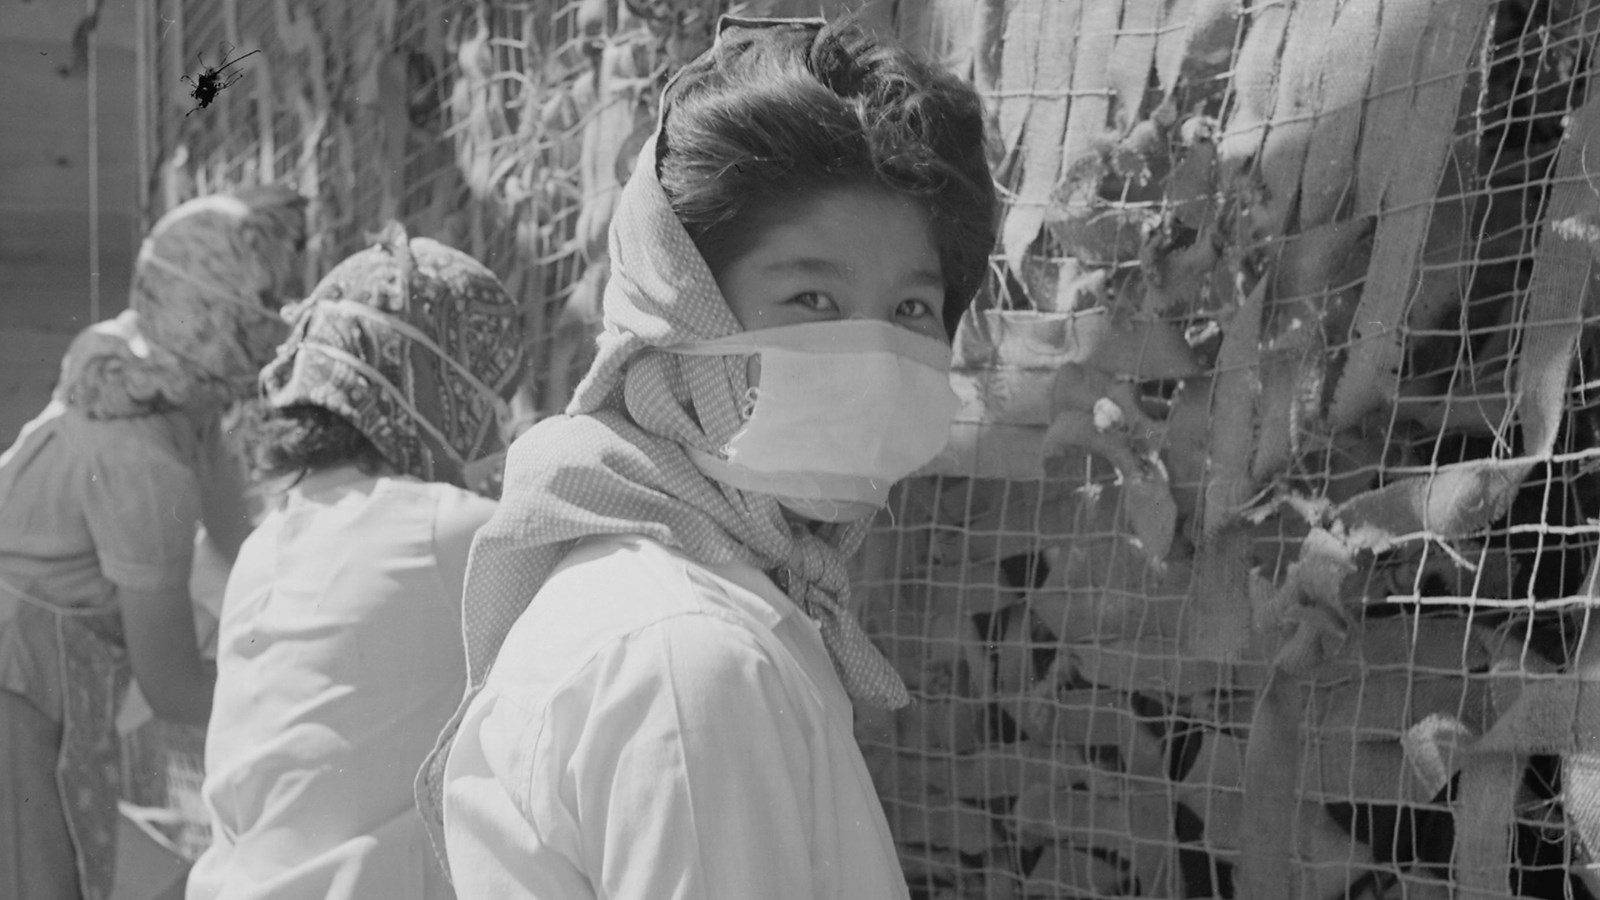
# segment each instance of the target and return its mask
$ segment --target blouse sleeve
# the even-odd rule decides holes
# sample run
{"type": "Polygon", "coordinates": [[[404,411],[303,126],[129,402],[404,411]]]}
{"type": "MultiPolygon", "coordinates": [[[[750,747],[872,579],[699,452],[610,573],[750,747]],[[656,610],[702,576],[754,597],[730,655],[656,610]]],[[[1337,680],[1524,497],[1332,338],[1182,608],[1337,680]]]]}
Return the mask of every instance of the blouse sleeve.
{"type": "Polygon", "coordinates": [[[809,899],[814,895],[809,847],[815,813],[806,735],[772,655],[749,628],[708,615],[681,615],[641,630],[593,661],[587,682],[594,686],[587,720],[571,740],[564,786],[575,800],[584,870],[599,876],[599,896],[739,900],[752,897],[809,899]]]}
{"type": "Polygon", "coordinates": [[[104,578],[123,588],[152,591],[186,590],[191,568],[196,527],[202,512],[201,489],[197,473],[174,456],[137,441],[94,454],[89,466],[89,480],[84,489],[84,512],[104,578]]]}

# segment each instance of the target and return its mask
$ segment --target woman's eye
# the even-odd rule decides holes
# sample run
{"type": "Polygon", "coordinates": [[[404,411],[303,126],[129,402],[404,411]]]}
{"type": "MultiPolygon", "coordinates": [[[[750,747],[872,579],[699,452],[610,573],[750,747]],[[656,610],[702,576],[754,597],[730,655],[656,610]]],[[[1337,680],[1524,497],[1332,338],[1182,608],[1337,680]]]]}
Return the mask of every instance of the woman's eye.
{"type": "Polygon", "coordinates": [[[931,305],[924,301],[912,299],[904,301],[900,304],[897,313],[900,317],[911,318],[922,318],[934,315],[931,305]]]}
{"type": "Polygon", "coordinates": [[[817,292],[804,292],[791,298],[789,302],[814,311],[829,312],[837,310],[837,305],[833,299],[827,295],[817,292]]]}

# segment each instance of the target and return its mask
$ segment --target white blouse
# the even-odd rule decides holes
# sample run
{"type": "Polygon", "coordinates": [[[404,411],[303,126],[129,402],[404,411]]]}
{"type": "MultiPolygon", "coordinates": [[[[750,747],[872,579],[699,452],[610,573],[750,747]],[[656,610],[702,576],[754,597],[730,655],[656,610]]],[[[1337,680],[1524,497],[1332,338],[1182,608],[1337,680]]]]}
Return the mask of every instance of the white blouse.
{"type": "Polygon", "coordinates": [[[484,688],[470,706],[447,763],[445,793],[446,846],[456,888],[462,898],[649,898],[806,898],[905,898],[908,892],[882,810],[852,732],[852,710],[814,624],[763,573],[744,565],[708,567],[641,537],[605,538],[582,542],[551,576],[507,637],[484,688]]]}
{"type": "Polygon", "coordinates": [[[442,900],[451,896],[412,798],[415,773],[465,690],[465,663],[460,631],[460,598],[470,539],[495,508],[493,502],[452,486],[398,477],[372,477],[348,467],[307,477],[245,542],[227,585],[219,640],[218,679],[206,747],[206,776],[202,795],[213,819],[213,844],[194,867],[187,886],[187,900],[368,900],[442,900]]]}

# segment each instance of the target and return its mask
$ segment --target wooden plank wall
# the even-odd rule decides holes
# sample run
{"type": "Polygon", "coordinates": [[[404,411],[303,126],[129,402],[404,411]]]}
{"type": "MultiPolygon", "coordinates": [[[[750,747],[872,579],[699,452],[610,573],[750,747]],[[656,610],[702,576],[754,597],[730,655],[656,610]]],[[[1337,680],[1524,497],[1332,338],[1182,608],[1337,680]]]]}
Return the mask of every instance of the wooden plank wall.
{"type": "MultiPolygon", "coordinates": [[[[91,272],[89,81],[84,66],[73,67],[72,35],[86,11],[84,0],[0,0],[0,233],[0,450],[9,445],[18,428],[43,407],[66,341],[89,321],[91,272]]],[[[95,38],[97,92],[100,310],[103,319],[126,307],[126,293],[140,226],[137,205],[135,5],[144,0],[105,0],[95,38]]]]}

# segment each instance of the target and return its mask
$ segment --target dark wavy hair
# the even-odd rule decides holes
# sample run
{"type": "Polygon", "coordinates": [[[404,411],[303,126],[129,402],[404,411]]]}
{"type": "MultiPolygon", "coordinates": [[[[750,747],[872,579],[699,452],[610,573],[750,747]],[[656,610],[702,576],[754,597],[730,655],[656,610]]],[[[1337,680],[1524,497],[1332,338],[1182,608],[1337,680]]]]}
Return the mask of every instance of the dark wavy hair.
{"type": "Polygon", "coordinates": [[[241,445],[246,449],[255,477],[262,480],[294,476],[296,481],[315,471],[352,463],[367,475],[376,474],[390,463],[352,423],[337,413],[315,404],[296,404],[277,409],[259,400],[240,407],[236,428],[241,445]]]}
{"type": "Polygon", "coordinates": [[[997,227],[996,193],[987,161],[982,103],[974,89],[958,77],[847,20],[816,29],[789,25],[734,25],[723,30],[715,47],[685,67],[663,97],[664,122],[657,148],[658,178],[680,220],[714,273],[749,250],[771,210],[824,189],[853,184],[879,185],[918,200],[930,215],[945,282],[944,326],[950,335],[983,282],[997,227]]]}

